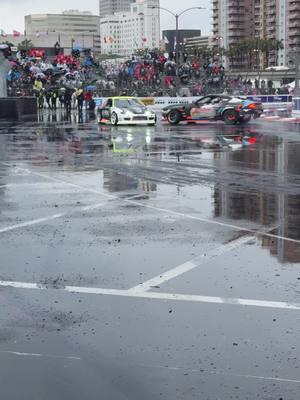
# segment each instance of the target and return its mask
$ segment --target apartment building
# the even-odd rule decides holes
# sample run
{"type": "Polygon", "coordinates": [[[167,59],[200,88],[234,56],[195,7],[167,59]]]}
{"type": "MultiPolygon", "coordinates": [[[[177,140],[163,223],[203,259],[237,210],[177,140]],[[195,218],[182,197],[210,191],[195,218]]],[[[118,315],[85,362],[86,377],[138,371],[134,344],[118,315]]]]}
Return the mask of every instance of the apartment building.
{"type": "MultiPolygon", "coordinates": [[[[230,45],[234,45],[245,39],[254,38],[280,40],[283,44],[283,49],[269,52],[267,63],[269,65],[289,65],[290,61],[289,53],[292,51],[300,48],[300,0],[212,0],[214,46],[223,47],[228,49],[230,45]]],[[[245,67],[243,59],[233,59],[228,61],[228,66],[237,69],[245,67]]],[[[260,66],[266,65],[265,55],[259,59],[260,66]]]]}
{"type": "MultiPolygon", "coordinates": [[[[227,49],[231,46],[236,44],[240,41],[253,36],[254,16],[254,0],[212,0],[213,14],[213,45],[220,48],[222,47],[227,49]]],[[[224,60],[225,66],[237,69],[242,69],[244,65],[243,59],[232,58],[224,60]]]]}

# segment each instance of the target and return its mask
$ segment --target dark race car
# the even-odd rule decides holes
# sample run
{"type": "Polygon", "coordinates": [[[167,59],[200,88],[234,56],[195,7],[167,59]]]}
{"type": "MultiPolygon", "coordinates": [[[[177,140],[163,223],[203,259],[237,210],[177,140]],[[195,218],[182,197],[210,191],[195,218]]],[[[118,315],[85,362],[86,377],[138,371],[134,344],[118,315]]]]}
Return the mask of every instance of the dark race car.
{"type": "Polygon", "coordinates": [[[257,119],[263,112],[262,104],[257,102],[251,101],[241,97],[235,97],[223,95],[208,95],[198,99],[194,102],[186,105],[170,105],[164,108],[162,112],[163,118],[173,125],[177,124],[182,121],[186,121],[191,122],[201,120],[221,120],[230,125],[233,125],[239,122],[248,122],[252,116],[257,119]]]}

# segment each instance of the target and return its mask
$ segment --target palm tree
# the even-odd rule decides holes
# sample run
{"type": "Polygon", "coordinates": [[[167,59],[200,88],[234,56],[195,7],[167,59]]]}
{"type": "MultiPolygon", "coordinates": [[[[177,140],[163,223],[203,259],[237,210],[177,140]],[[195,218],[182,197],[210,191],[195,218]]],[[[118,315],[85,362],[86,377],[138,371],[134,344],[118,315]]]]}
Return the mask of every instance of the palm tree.
{"type": "Polygon", "coordinates": [[[268,38],[264,39],[260,39],[260,49],[263,54],[264,54],[264,58],[263,67],[266,68],[269,66],[270,53],[272,52],[276,52],[276,54],[279,50],[284,48],[283,42],[279,40],[271,38],[268,38]]]}
{"type": "Polygon", "coordinates": [[[26,40],[24,40],[18,44],[18,50],[20,51],[24,50],[27,51],[31,48],[35,46],[34,45],[32,41],[30,40],[24,39],[26,40]]]}
{"type": "Polygon", "coordinates": [[[248,70],[252,70],[254,66],[259,64],[259,54],[263,54],[263,68],[268,67],[270,58],[270,53],[275,52],[277,53],[280,49],[283,49],[283,42],[275,39],[269,38],[252,38],[250,39],[242,40],[235,44],[230,46],[226,49],[225,54],[228,58],[233,68],[240,66],[245,66],[248,70]]]}

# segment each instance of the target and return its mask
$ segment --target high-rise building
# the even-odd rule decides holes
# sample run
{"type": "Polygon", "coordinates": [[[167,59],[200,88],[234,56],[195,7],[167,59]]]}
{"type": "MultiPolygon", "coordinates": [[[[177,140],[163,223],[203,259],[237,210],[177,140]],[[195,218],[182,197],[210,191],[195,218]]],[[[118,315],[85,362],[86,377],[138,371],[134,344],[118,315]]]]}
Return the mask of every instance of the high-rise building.
{"type": "MultiPolygon", "coordinates": [[[[289,0],[288,3],[288,9],[287,11],[288,19],[287,23],[288,39],[289,50],[293,50],[300,47],[300,1],[298,0],[289,0]]],[[[281,2],[283,1],[285,0],[281,0],[281,2]]]]}
{"type": "MultiPolygon", "coordinates": [[[[234,45],[245,39],[253,38],[281,40],[284,48],[272,51],[260,57],[260,67],[267,65],[288,65],[290,61],[289,53],[300,46],[300,0],[212,0],[214,45],[228,49],[230,45],[234,45]]],[[[229,59],[228,66],[237,69],[245,67],[245,61],[242,57],[239,59],[229,59]]]]}
{"type": "Polygon", "coordinates": [[[25,16],[25,31],[27,36],[35,36],[37,37],[56,34],[58,37],[67,35],[76,38],[81,37],[82,47],[85,47],[85,44],[92,41],[94,50],[96,51],[100,51],[100,29],[99,16],[94,15],[89,11],[67,10],[60,14],[34,14],[25,16]]]}
{"type": "MultiPolygon", "coordinates": [[[[257,19],[257,26],[260,25],[260,30],[259,34],[260,38],[267,38],[281,41],[283,45],[283,49],[278,49],[280,50],[270,52],[268,63],[270,65],[288,65],[290,61],[290,53],[294,50],[300,48],[300,0],[262,0],[260,10],[259,19],[257,19]]],[[[259,0],[255,1],[259,4],[259,0]]]]}
{"type": "Polygon", "coordinates": [[[129,12],[117,12],[100,19],[101,50],[103,54],[114,54],[124,56],[131,56],[135,50],[146,48],[158,48],[160,43],[160,33],[159,0],[138,0],[137,2],[131,3],[129,12]]]}
{"type": "MultiPolygon", "coordinates": [[[[223,47],[227,49],[232,45],[236,44],[240,41],[253,36],[254,30],[253,31],[254,21],[254,0],[213,0],[213,25],[214,45],[217,47],[223,47]]],[[[233,59],[229,61],[231,67],[242,68],[244,61],[241,59],[233,59]]]]}
{"type": "Polygon", "coordinates": [[[129,11],[130,9],[130,4],[134,1],[132,0],[99,0],[99,14],[101,18],[105,17],[109,15],[112,15],[117,12],[122,12],[129,11]]]}
{"type": "Polygon", "coordinates": [[[289,28],[288,13],[288,0],[255,0],[255,35],[261,39],[272,39],[282,41],[283,45],[283,49],[279,49],[276,51],[271,51],[268,56],[268,60],[265,60],[265,56],[262,56],[261,65],[285,65],[288,61],[287,57],[289,44],[288,35],[289,28]]]}

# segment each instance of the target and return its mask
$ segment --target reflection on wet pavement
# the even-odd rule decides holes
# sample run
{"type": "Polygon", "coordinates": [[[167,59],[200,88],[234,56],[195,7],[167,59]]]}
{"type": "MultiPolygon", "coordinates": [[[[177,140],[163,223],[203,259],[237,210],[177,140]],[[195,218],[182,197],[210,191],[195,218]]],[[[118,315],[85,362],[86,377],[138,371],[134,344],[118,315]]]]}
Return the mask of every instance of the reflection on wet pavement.
{"type": "Polygon", "coordinates": [[[94,115],[73,113],[67,119],[61,111],[41,113],[38,120],[19,123],[0,122],[0,250],[3,260],[0,270],[0,295],[2,303],[0,338],[0,372],[3,398],[11,400],[32,400],[36,394],[35,382],[40,382],[42,400],[63,399],[165,400],[299,399],[299,345],[300,217],[300,144],[298,127],[257,121],[246,126],[230,127],[217,123],[171,126],[160,123],[155,127],[122,127],[98,126],[94,115]],[[13,375],[18,385],[7,385],[13,375]]]}
{"type": "MultiPolygon", "coordinates": [[[[84,114],[81,118],[74,114],[67,118],[59,111],[55,113],[40,113],[38,122],[25,122],[21,124],[0,124],[1,152],[1,159],[11,164],[21,162],[22,166],[32,167],[40,171],[46,170],[57,171],[68,177],[74,172],[79,181],[85,183],[85,172],[90,171],[102,171],[103,177],[96,183],[96,187],[123,196],[133,196],[145,200],[149,198],[162,198],[164,202],[173,201],[176,195],[184,200],[191,210],[198,211],[205,209],[204,215],[209,218],[216,218],[231,221],[244,220],[262,226],[274,228],[272,232],[279,237],[286,237],[300,240],[300,217],[298,212],[300,200],[300,161],[299,156],[300,144],[296,132],[292,139],[287,140],[270,128],[270,123],[265,126],[252,124],[246,127],[228,127],[218,124],[209,124],[205,126],[182,126],[174,127],[159,124],[156,128],[148,127],[121,127],[97,126],[94,115],[84,114]]],[[[285,241],[278,238],[264,238],[262,244],[266,247],[283,262],[300,262],[300,249],[298,243],[285,241]]],[[[6,174],[11,174],[11,168],[1,165],[0,195],[3,199],[1,213],[5,212],[6,174]]]]}

